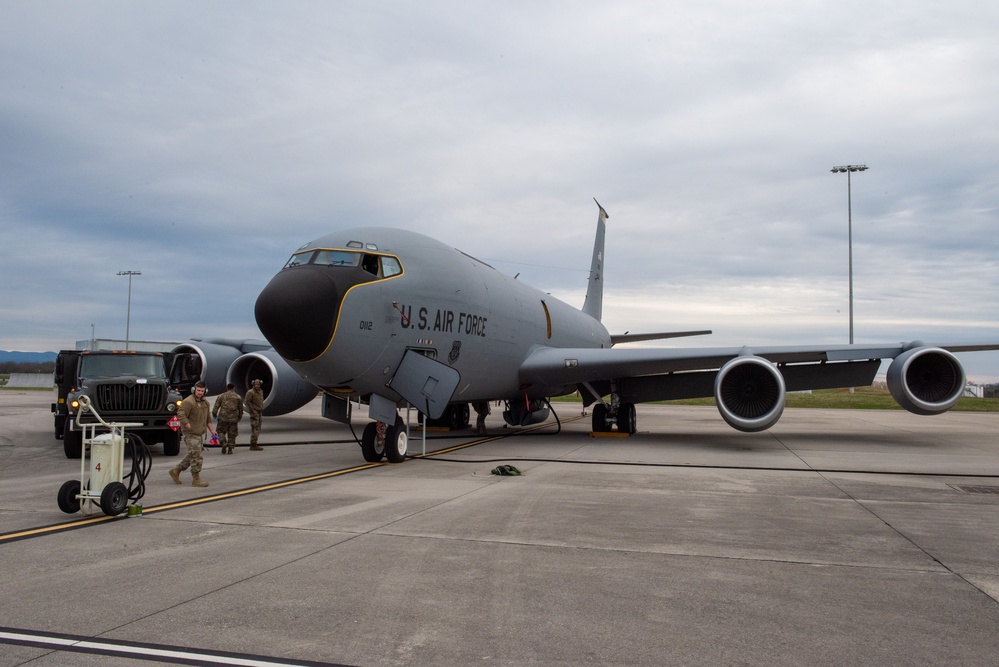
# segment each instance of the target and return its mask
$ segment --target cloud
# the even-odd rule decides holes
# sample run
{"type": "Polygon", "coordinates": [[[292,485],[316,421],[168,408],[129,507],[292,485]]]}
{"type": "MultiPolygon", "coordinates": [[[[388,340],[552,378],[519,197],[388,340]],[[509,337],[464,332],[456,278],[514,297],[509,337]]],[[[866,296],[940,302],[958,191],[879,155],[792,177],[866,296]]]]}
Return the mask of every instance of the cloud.
{"type": "MultiPolygon", "coordinates": [[[[609,326],[622,329],[668,322],[715,329],[728,340],[839,339],[846,311],[847,185],[832,165],[866,162],[872,169],[851,178],[857,337],[999,337],[999,238],[996,234],[999,56],[993,45],[999,9],[977,3],[754,3],[701,3],[430,3],[379,5],[364,3],[22,3],[6,8],[0,31],[0,210],[5,321],[0,347],[57,349],[91,334],[124,330],[124,268],[143,271],[133,284],[132,332],[149,340],[218,334],[256,336],[251,307],[258,292],[295,248],[336,228],[386,224],[428,233],[580,305],[596,213],[593,196],[610,211],[607,277],[609,326]]],[[[999,380],[999,361],[985,353],[978,358],[999,380]]]]}

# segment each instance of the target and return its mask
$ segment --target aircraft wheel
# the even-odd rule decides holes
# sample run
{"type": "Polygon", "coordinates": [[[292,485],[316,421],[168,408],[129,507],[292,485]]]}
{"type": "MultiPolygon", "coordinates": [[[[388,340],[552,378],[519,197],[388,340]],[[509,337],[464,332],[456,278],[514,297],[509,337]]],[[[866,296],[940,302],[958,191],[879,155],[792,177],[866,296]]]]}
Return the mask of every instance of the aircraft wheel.
{"type": "Polygon", "coordinates": [[[82,431],[74,431],[69,428],[69,420],[67,419],[64,429],[63,440],[65,457],[72,459],[80,459],[82,455],[83,445],[83,435],[82,431]]]}
{"type": "Polygon", "coordinates": [[[634,434],[637,430],[637,418],[635,405],[631,403],[624,403],[620,405],[617,422],[619,432],[623,433],[634,434]]]}
{"type": "Polygon", "coordinates": [[[366,425],[362,434],[361,443],[362,454],[366,462],[377,462],[381,461],[385,454],[385,442],[379,442],[376,422],[371,422],[366,425]]]}
{"type": "Polygon", "coordinates": [[[109,516],[116,516],[125,511],[128,500],[128,489],[123,483],[117,482],[110,482],[104,489],[101,494],[100,505],[103,512],[109,516]]]}
{"type": "Polygon", "coordinates": [[[394,463],[400,463],[404,461],[408,448],[408,436],[405,424],[399,417],[394,424],[386,430],[385,447],[388,461],[394,463]]]}
{"type": "Polygon", "coordinates": [[[179,431],[175,432],[171,430],[167,430],[164,434],[163,439],[163,451],[165,456],[177,456],[180,451],[180,447],[181,435],[179,431]]]}
{"type": "Polygon", "coordinates": [[[608,426],[606,422],[606,415],[607,411],[606,406],[602,403],[596,403],[593,408],[592,419],[592,432],[604,432],[608,431],[608,426]]]}
{"type": "Polygon", "coordinates": [[[71,480],[64,483],[58,492],[57,501],[59,509],[66,513],[71,514],[78,512],[81,506],[80,501],[76,496],[80,493],[81,487],[79,480],[71,480]]]}

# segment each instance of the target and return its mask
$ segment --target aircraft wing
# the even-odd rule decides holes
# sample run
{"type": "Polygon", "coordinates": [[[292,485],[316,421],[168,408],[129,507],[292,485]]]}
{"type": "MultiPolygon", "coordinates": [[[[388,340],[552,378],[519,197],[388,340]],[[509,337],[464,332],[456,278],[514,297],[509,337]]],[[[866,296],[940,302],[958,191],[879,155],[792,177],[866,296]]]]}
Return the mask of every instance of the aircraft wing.
{"type": "MultiPolygon", "coordinates": [[[[895,357],[912,348],[942,348],[950,352],[966,352],[999,349],[998,343],[966,344],[932,344],[916,342],[876,345],[786,346],[758,346],[748,347],[599,349],[577,348],[539,348],[529,355],[520,367],[520,379],[526,384],[534,383],[555,386],[693,371],[715,370],[720,368],[733,359],[744,356],[756,356],[776,364],[824,364],[830,362],[860,362],[895,357]]],[[[794,386],[794,390],[825,387],[828,383],[819,381],[815,387],[794,386]]],[[[837,386],[853,386],[849,383],[837,386]]]]}

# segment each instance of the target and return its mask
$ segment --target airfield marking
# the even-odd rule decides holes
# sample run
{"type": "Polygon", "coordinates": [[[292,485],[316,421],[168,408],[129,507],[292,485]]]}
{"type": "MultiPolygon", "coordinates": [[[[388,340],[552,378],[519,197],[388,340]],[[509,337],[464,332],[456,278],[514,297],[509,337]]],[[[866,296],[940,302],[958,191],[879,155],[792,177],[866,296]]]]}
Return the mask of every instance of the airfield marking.
{"type": "MultiPolygon", "coordinates": [[[[386,465],[385,463],[377,462],[279,482],[244,489],[205,496],[167,504],[143,508],[143,515],[157,512],[202,504],[237,497],[338,476],[386,465]]],[[[127,519],[126,514],[115,516],[95,516],[73,521],[0,535],[0,544],[13,541],[81,528],[99,523],[127,519]]]]}
{"type": "Polygon", "coordinates": [[[0,644],[18,645],[57,651],[65,651],[170,663],[204,665],[208,664],[231,665],[250,667],[344,667],[338,663],[327,663],[312,661],[288,660],[251,654],[192,649],[167,645],[106,639],[102,640],[84,636],[55,633],[45,633],[13,628],[0,627],[0,644]]]}
{"type": "MultiPolygon", "coordinates": [[[[142,508],[143,515],[224,500],[330,478],[383,466],[396,465],[385,462],[372,462],[370,463],[289,480],[233,491],[209,495],[161,505],[142,508]]],[[[28,529],[0,535],[0,544],[61,532],[78,529],[101,523],[127,519],[126,514],[115,516],[90,516],[86,518],[52,525],[28,529]]],[[[475,439],[468,443],[430,452],[425,455],[415,455],[409,458],[420,459],[448,453],[484,443],[535,431],[552,425],[540,424],[525,429],[494,436],[475,439]]],[[[573,421],[583,417],[573,417],[562,421],[573,421]]]]}

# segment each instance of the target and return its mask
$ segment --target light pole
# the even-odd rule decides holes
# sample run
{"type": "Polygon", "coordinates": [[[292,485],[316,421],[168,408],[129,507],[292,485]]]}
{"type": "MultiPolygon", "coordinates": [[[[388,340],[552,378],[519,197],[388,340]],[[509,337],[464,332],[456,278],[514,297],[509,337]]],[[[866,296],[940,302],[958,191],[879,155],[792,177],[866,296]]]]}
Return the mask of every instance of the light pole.
{"type": "Polygon", "coordinates": [[[126,352],[129,348],[130,334],[130,309],[132,276],[142,275],[140,271],[127,270],[129,271],[120,271],[116,274],[119,276],[128,276],[128,302],[127,309],[126,332],[126,352]]]}
{"type": "Polygon", "coordinates": [[[849,342],[852,346],[854,342],[854,308],[853,269],[852,246],[852,198],[851,175],[853,172],[864,171],[869,168],[865,165],[847,165],[843,166],[836,166],[831,169],[831,173],[847,173],[848,179],[848,251],[849,273],[849,342]]]}

